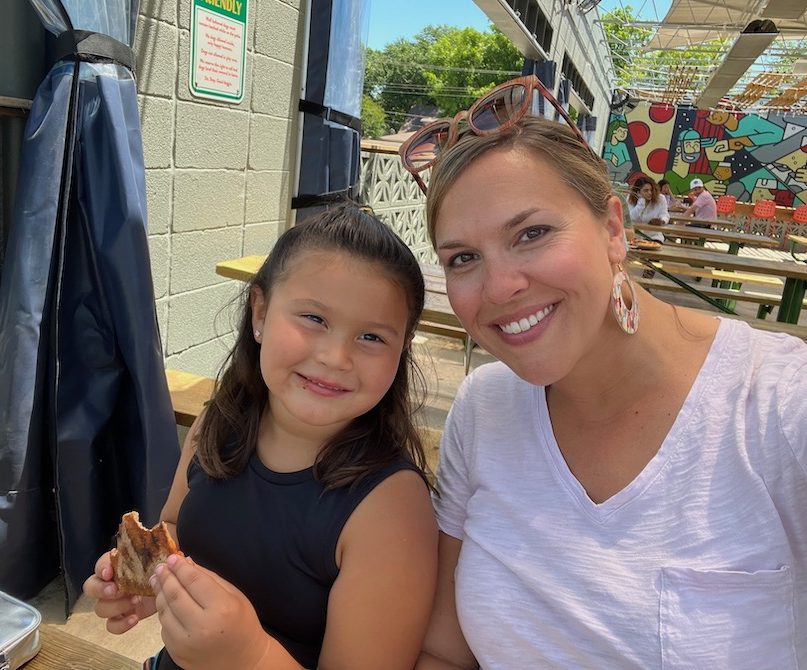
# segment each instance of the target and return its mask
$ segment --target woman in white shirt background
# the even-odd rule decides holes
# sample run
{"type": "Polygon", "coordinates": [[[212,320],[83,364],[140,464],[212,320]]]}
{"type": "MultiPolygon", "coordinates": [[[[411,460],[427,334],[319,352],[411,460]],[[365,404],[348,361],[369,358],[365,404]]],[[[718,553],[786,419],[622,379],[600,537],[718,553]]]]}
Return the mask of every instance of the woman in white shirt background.
{"type": "MultiPolygon", "coordinates": [[[[659,185],[651,178],[644,175],[636,179],[628,196],[628,201],[631,223],[649,223],[657,225],[668,224],[669,216],[666,198],[660,194],[659,185]]],[[[654,232],[644,232],[647,236],[656,241],[663,242],[665,237],[660,233],[654,232]]]]}

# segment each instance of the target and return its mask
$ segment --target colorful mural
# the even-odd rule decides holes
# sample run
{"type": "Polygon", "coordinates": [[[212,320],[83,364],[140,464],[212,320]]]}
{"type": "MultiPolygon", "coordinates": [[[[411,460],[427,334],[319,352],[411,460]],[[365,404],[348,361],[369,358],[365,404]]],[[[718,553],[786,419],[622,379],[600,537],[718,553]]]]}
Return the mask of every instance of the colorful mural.
{"type": "Polygon", "coordinates": [[[602,153],[614,181],[629,182],[635,174],[644,173],[656,179],[666,178],[675,194],[688,193],[690,180],[696,177],[703,179],[706,188],[714,195],[731,194],[739,201],[754,202],[760,199],[773,199],[778,205],[793,206],[807,202],[807,115],[782,112],[759,114],[697,109],[658,103],[643,103],[624,114],[612,113],[602,153]]]}

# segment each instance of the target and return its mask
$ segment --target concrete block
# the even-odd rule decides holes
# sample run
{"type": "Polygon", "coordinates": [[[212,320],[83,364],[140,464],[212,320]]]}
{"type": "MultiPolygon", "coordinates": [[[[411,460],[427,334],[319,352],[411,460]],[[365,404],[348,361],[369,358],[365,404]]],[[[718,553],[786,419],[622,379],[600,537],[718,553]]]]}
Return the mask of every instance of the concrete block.
{"type": "Polygon", "coordinates": [[[253,52],[249,47],[246,56],[244,80],[245,92],[243,99],[239,104],[234,103],[197,97],[191,94],[189,86],[190,51],[190,33],[186,30],[180,31],[179,42],[178,78],[176,84],[176,90],[177,98],[186,101],[193,101],[201,104],[232,109],[249,110],[251,101],[252,81],[252,68],[253,52]]]}
{"type": "Polygon", "coordinates": [[[264,255],[269,253],[283,230],[285,230],[285,222],[269,222],[244,226],[243,255],[264,255]]]}
{"type": "Polygon", "coordinates": [[[174,95],[177,73],[176,64],[177,54],[178,32],[176,27],[159,21],[145,19],[140,22],[135,48],[137,60],[136,70],[138,91],[145,94],[170,98],[174,95]]]}
{"type": "Polygon", "coordinates": [[[291,140],[290,136],[292,125],[289,120],[262,115],[254,114],[250,120],[249,168],[255,170],[282,170],[287,171],[291,169],[291,162],[289,152],[291,140]]]}
{"type": "Polygon", "coordinates": [[[174,234],[172,238],[171,257],[171,273],[170,290],[172,295],[226,281],[228,280],[215,274],[215,264],[222,260],[240,257],[242,246],[242,232],[239,226],[203,231],[198,231],[174,234]]]}
{"type": "Polygon", "coordinates": [[[162,235],[149,235],[148,240],[149,252],[155,299],[162,298],[168,294],[168,287],[169,269],[172,261],[169,256],[169,236],[166,234],[162,235]]]}
{"type": "Polygon", "coordinates": [[[279,0],[257,0],[255,35],[255,52],[291,64],[295,62],[297,49],[298,29],[298,23],[301,15],[298,10],[279,0]]]}
{"type": "Polygon", "coordinates": [[[288,219],[290,206],[289,177],[288,172],[255,172],[249,171],[246,177],[246,200],[245,223],[253,223],[288,219]]]}
{"type": "Polygon", "coordinates": [[[296,114],[298,99],[297,91],[293,84],[294,80],[294,69],[292,65],[264,56],[256,54],[253,59],[252,111],[290,119],[292,114],[296,114]]]}
{"type": "Polygon", "coordinates": [[[243,169],[246,165],[248,143],[249,117],[248,113],[222,107],[195,103],[177,102],[176,139],[176,167],[243,169]]]}
{"type": "Polygon", "coordinates": [[[235,342],[234,334],[228,334],[221,337],[187,349],[177,354],[169,356],[165,362],[166,368],[177,369],[214,378],[218,375],[219,370],[235,342]]]}
{"type": "Polygon", "coordinates": [[[148,231],[150,235],[166,233],[170,228],[172,198],[173,182],[170,170],[160,169],[147,169],[145,173],[148,223],[148,231]]]}
{"type": "Polygon", "coordinates": [[[143,139],[144,157],[145,168],[167,168],[172,166],[172,151],[174,140],[173,122],[174,116],[174,101],[166,99],[139,95],[138,99],[143,139]]]}
{"type": "MultiPolygon", "coordinates": [[[[140,0],[139,12],[141,16],[154,19],[158,19],[170,24],[176,25],[177,19],[177,3],[173,0],[140,0]]],[[[189,0],[181,0],[180,5],[190,4],[189,0]]]]}
{"type": "Polygon", "coordinates": [[[227,171],[184,170],[175,172],[174,183],[174,209],[172,231],[179,232],[208,229],[241,224],[243,220],[244,204],[244,186],[245,178],[243,172],[227,171]]]}
{"type": "Polygon", "coordinates": [[[187,349],[218,338],[232,330],[231,304],[244,289],[244,284],[233,280],[205,288],[173,296],[169,300],[168,312],[167,355],[171,356],[187,349]]]}

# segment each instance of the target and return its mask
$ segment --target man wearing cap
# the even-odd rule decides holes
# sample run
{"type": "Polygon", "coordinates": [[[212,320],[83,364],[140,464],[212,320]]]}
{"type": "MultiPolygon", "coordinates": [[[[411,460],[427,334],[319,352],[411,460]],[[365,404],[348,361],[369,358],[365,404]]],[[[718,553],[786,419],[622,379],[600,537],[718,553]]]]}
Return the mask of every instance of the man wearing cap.
{"type": "Polygon", "coordinates": [[[716,202],[711,193],[704,188],[703,180],[696,178],[691,180],[690,185],[691,191],[695,198],[692,204],[684,211],[683,215],[703,219],[717,219],[716,202]]]}

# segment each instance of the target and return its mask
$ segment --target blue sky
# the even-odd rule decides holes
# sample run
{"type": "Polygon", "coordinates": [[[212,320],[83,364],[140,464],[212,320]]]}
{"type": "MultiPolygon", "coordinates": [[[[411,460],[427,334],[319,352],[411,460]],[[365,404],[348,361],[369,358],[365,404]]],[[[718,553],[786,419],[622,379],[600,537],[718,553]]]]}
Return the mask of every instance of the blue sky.
{"type": "MultiPolygon", "coordinates": [[[[410,38],[419,32],[428,25],[447,25],[459,27],[472,27],[485,31],[488,26],[487,17],[472,0],[391,0],[370,0],[368,46],[375,49],[382,49],[387,44],[399,38],[410,38]]],[[[608,11],[623,5],[631,4],[643,16],[655,19],[656,10],[663,17],[669,5],[670,0],[601,0],[600,12],[608,11]]]]}

